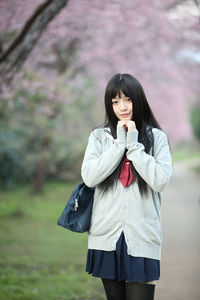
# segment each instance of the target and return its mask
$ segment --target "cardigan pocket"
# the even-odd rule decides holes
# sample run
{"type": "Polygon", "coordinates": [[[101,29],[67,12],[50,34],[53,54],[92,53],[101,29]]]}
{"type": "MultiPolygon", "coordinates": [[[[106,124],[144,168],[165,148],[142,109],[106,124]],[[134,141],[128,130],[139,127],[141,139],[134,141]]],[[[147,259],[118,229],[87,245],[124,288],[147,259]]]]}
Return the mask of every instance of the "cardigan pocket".
{"type": "Polygon", "coordinates": [[[153,209],[144,208],[144,215],[143,213],[142,217],[145,221],[146,223],[150,224],[159,223],[160,221],[156,213],[155,209],[151,210],[153,209]]]}
{"type": "Polygon", "coordinates": [[[160,204],[155,200],[157,199],[150,197],[152,198],[147,198],[143,200],[143,217],[145,218],[146,222],[150,224],[159,223],[160,221],[160,204]],[[157,206],[157,210],[156,211],[155,205],[157,206]]]}
{"type": "Polygon", "coordinates": [[[156,245],[161,245],[162,241],[162,233],[161,226],[160,222],[155,222],[150,224],[150,223],[145,222],[144,227],[144,229],[143,227],[145,233],[147,242],[152,244],[153,243],[158,244],[156,245]]]}
{"type": "Polygon", "coordinates": [[[155,224],[160,222],[157,216],[153,217],[145,216],[143,217],[146,223],[151,224],[155,224]]]}
{"type": "Polygon", "coordinates": [[[115,229],[115,225],[111,223],[101,224],[103,223],[97,222],[93,222],[90,227],[88,232],[90,235],[97,236],[102,236],[110,234],[113,229],[114,227],[115,229]]]}

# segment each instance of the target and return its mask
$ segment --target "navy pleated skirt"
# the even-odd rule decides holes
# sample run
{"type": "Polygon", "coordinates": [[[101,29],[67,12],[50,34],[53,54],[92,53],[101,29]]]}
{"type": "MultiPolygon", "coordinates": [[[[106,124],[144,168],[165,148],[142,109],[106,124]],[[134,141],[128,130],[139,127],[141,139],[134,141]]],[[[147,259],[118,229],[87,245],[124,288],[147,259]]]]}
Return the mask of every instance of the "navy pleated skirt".
{"type": "Polygon", "coordinates": [[[115,251],[110,251],[94,250],[90,249],[88,250],[86,266],[86,272],[96,277],[107,279],[111,279],[120,281],[125,280],[131,282],[135,282],[139,281],[144,282],[156,280],[159,280],[160,274],[160,261],[154,259],[139,257],[135,257],[127,254],[127,247],[124,236],[123,231],[117,242],[115,251]]]}

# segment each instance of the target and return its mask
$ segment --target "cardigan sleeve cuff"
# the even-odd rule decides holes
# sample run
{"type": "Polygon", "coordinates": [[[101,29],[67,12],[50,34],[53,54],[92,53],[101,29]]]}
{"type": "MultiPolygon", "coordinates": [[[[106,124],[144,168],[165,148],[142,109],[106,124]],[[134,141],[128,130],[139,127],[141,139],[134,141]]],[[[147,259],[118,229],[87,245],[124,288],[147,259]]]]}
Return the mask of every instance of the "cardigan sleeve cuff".
{"type": "Polygon", "coordinates": [[[135,131],[127,132],[127,146],[134,143],[138,142],[138,132],[136,129],[135,131]]]}
{"type": "Polygon", "coordinates": [[[118,141],[124,143],[125,145],[126,141],[126,134],[127,136],[126,129],[123,127],[125,126],[118,126],[117,124],[117,139],[118,141]]]}

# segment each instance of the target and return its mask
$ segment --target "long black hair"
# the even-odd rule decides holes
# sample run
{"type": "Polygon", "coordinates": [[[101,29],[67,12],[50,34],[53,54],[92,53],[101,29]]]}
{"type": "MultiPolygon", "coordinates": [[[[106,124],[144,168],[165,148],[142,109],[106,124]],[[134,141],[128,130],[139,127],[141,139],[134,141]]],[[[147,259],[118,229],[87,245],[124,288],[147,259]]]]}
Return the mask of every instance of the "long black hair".
{"type": "MultiPolygon", "coordinates": [[[[105,102],[105,107],[106,115],[105,120],[104,127],[109,127],[111,131],[112,136],[116,139],[116,131],[118,120],[113,110],[112,99],[119,95],[120,98],[121,91],[127,97],[131,98],[132,104],[132,111],[133,109],[132,119],[135,123],[139,134],[138,137],[138,141],[144,144],[145,152],[148,152],[150,148],[149,147],[150,142],[147,136],[143,135],[146,129],[146,126],[149,125],[154,128],[157,128],[162,130],[158,122],[154,116],[148,103],[143,89],[140,83],[136,78],[129,74],[125,73],[126,74],[117,74],[112,77],[109,81],[106,87],[104,100],[105,102]]],[[[102,192],[106,192],[110,188],[114,187],[117,182],[120,175],[123,163],[123,157],[118,166],[112,174],[101,183],[100,182],[99,186],[102,192]]],[[[147,184],[135,169],[133,164],[131,162],[132,173],[133,171],[134,180],[132,184],[137,181],[141,195],[147,195],[148,191],[147,184]]]]}

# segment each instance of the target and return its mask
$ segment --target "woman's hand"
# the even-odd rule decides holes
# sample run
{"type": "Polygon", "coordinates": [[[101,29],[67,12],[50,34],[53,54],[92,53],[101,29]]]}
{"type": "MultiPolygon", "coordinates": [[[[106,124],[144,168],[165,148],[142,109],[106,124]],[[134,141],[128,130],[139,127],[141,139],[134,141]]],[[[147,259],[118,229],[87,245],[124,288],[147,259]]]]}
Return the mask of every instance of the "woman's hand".
{"type": "Polygon", "coordinates": [[[123,126],[129,131],[127,132],[137,131],[137,129],[134,121],[130,120],[126,121],[118,121],[118,124],[116,125],[123,127],[123,126]]]}
{"type": "Polygon", "coordinates": [[[121,127],[126,127],[127,129],[126,121],[118,121],[118,124],[117,125],[121,127]]]}
{"type": "Polygon", "coordinates": [[[130,120],[128,120],[127,122],[126,120],[126,125],[128,129],[128,132],[137,131],[137,129],[134,121],[130,120]]]}

